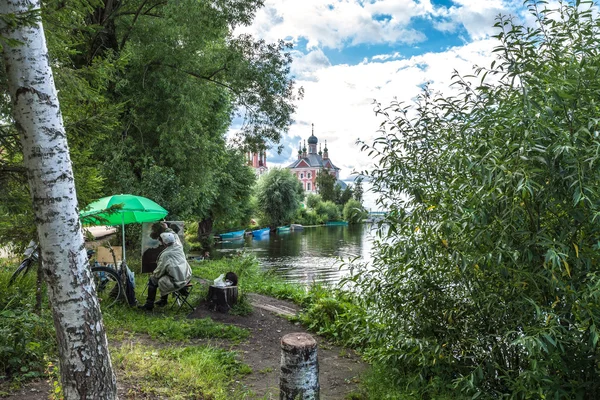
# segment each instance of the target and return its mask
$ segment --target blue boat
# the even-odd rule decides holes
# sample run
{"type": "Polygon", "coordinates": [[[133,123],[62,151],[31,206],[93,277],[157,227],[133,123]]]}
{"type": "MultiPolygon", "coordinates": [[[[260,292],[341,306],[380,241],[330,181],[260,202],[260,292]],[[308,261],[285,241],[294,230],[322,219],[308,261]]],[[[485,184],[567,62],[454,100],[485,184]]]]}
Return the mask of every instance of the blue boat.
{"type": "Polygon", "coordinates": [[[219,235],[222,240],[229,239],[238,239],[243,238],[245,231],[246,230],[239,230],[241,231],[230,232],[224,233],[219,235]]]}
{"type": "Polygon", "coordinates": [[[327,226],[348,226],[348,222],[346,221],[329,221],[324,224],[327,226]]]}
{"type": "Polygon", "coordinates": [[[291,228],[289,225],[287,226],[285,226],[277,227],[277,233],[279,233],[290,232],[291,228]]]}
{"type": "Polygon", "coordinates": [[[261,237],[269,235],[270,231],[270,229],[269,227],[261,229],[255,230],[252,231],[253,238],[254,237],[261,237]]]}

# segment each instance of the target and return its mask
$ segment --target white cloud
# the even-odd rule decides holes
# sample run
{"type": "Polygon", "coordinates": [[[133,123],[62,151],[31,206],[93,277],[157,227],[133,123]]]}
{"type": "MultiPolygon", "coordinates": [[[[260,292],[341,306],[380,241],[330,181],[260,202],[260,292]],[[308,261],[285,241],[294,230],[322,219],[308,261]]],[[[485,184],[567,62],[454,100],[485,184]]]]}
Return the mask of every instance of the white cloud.
{"type": "Polygon", "coordinates": [[[328,58],[319,48],[315,50],[311,51],[307,54],[297,51],[292,51],[293,61],[291,68],[291,72],[295,79],[308,80],[316,80],[315,72],[323,68],[329,67],[331,65],[328,58]]]}
{"type": "Polygon", "coordinates": [[[433,90],[449,93],[452,71],[456,69],[463,74],[470,74],[475,64],[486,66],[491,62],[491,50],[495,44],[492,40],[486,40],[455,48],[441,53],[429,53],[404,60],[396,60],[384,62],[369,62],[356,65],[346,65],[326,66],[312,71],[313,80],[299,80],[298,84],[305,88],[305,98],[297,103],[298,108],[295,117],[296,123],[292,125],[288,136],[295,138],[290,141],[290,159],[280,164],[286,165],[295,159],[299,138],[306,140],[311,134],[311,123],[315,123],[315,134],[322,145],[327,140],[330,158],[341,169],[341,179],[349,180],[353,171],[361,171],[372,166],[372,160],[366,153],[362,152],[356,142],[359,138],[369,143],[375,138],[382,119],[374,114],[374,100],[386,107],[394,98],[409,103],[420,94],[422,85],[428,82],[433,90]]]}
{"type": "Polygon", "coordinates": [[[307,49],[324,48],[341,48],[348,44],[404,43],[411,44],[425,40],[424,34],[409,27],[411,18],[425,15],[432,10],[428,1],[419,2],[412,0],[378,0],[363,5],[360,0],[334,0],[327,2],[320,0],[267,0],[263,9],[259,10],[252,27],[239,28],[238,32],[248,32],[270,41],[284,38],[296,43],[303,38],[307,41],[307,49]]]}
{"type": "Polygon", "coordinates": [[[385,61],[391,59],[395,59],[402,58],[402,56],[400,52],[395,52],[391,54],[386,54],[376,55],[371,57],[372,60],[376,60],[385,61]]]}
{"type": "Polygon", "coordinates": [[[440,31],[449,32],[454,32],[462,26],[468,33],[471,39],[476,40],[485,38],[497,32],[493,26],[499,14],[508,15],[519,9],[521,5],[520,1],[510,0],[454,0],[455,5],[448,7],[436,7],[432,13],[434,20],[434,27],[440,31]]]}
{"type": "MultiPolygon", "coordinates": [[[[310,136],[312,122],[320,143],[327,142],[331,159],[341,169],[341,179],[348,181],[354,171],[361,171],[372,166],[372,159],[355,144],[359,138],[371,144],[383,119],[374,115],[374,100],[386,107],[394,98],[409,103],[421,93],[422,87],[426,82],[435,91],[449,93],[452,73],[455,69],[464,74],[472,74],[474,65],[489,66],[493,56],[491,51],[497,43],[489,38],[495,18],[499,13],[508,13],[513,5],[522,0],[455,0],[452,7],[434,7],[429,0],[332,0],[328,3],[321,0],[267,0],[265,8],[258,13],[255,23],[246,30],[268,41],[282,38],[296,42],[305,39],[308,45],[293,52],[294,61],[291,68],[299,86],[304,86],[305,97],[297,103],[297,110],[294,116],[295,121],[283,143],[286,147],[283,154],[269,159],[270,165],[286,166],[296,158],[299,139],[304,140],[310,136]],[[410,26],[415,17],[428,21],[438,29],[447,32],[465,29],[469,36],[464,45],[436,53],[426,53],[406,59],[398,50],[385,54],[360,54],[362,61],[355,65],[341,64],[333,66],[322,49],[326,48],[343,50],[347,45],[384,43],[390,45],[401,43],[416,43],[425,39],[425,35],[410,26]]],[[[374,207],[373,197],[367,196],[367,207],[374,207]]]]}
{"type": "Polygon", "coordinates": [[[452,7],[435,6],[428,0],[374,0],[367,2],[359,0],[332,0],[328,2],[321,0],[267,0],[264,7],[259,10],[252,26],[239,28],[238,32],[248,32],[270,41],[284,39],[297,43],[301,40],[306,40],[308,50],[322,48],[341,49],[349,45],[370,44],[416,44],[426,40],[426,34],[410,26],[416,17],[429,20],[436,29],[445,32],[455,32],[462,26],[473,40],[482,39],[493,33],[493,25],[498,14],[508,14],[521,7],[521,0],[454,0],[452,7]]]}

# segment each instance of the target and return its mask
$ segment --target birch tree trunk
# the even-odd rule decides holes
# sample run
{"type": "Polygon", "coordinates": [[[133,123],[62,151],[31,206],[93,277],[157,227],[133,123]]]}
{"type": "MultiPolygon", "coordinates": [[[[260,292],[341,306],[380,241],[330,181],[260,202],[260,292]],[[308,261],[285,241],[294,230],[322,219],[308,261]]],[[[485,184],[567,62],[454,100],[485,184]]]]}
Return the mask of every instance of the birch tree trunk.
{"type": "Polygon", "coordinates": [[[99,305],[89,269],[79,217],[72,168],[66,136],[53,79],[43,28],[40,20],[27,24],[7,24],[9,20],[16,21],[40,8],[40,0],[0,0],[0,37],[15,121],[20,136],[34,209],[38,235],[40,242],[43,274],[48,285],[48,295],[51,306],[58,342],[62,387],[65,399],[116,399],[116,380],[109,355],[108,345],[99,305]]]}

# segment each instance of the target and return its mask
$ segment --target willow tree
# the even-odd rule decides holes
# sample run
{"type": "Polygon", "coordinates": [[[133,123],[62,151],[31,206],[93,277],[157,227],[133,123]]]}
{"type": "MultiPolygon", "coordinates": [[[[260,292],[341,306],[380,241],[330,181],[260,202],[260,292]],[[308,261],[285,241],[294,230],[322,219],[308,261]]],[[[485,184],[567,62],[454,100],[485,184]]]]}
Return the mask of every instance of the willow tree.
{"type": "Polygon", "coordinates": [[[257,187],[257,205],[263,225],[268,225],[273,228],[289,223],[299,208],[304,195],[302,185],[298,179],[291,173],[289,169],[281,168],[273,168],[259,179],[257,187]]]}
{"type": "Polygon", "coordinates": [[[315,182],[318,192],[321,197],[323,201],[329,201],[336,202],[338,198],[336,195],[336,179],[335,175],[331,174],[328,169],[323,169],[318,172],[315,182]]]}
{"type": "MultiPolygon", "coordinates": [[[[123,62],[122,73],[116,76],[107,96],[124,105],[120,120],[120,129],[114,130],[112,139],[95,147],[107,178],[111,181],[113,190],[145,194],[159,201],[174,217],[187,219],[196,218],[210,225],[210,219],[220,213],[220,193],[229,189],[221,185],[234,175],[224,178],[231,171],[226,139],[226,135],[234,118],[242,122],[236,139],[239,145],[250,147],[277,143],[289,126],[294,108],[293,82],[289,73],[291,57],[284,42],[267,43],[247,35],[233,35],[236,28],[249,24],[263,2],[251,0],[183,0],[179,1],[139,0],[107,1],[93,1],[93,11],[88,17],[87,40],[81,42],[80,55],[75,60],[78,65],[89,65],[98,57],[117,57],[123,62]]],[[[231,211],[241,211],[249,199],[245,198],[229,206],[231,211]]],[[[238,164],[236,171],[245,163],[242,158],[238,164]]]]}
{"type": "Polygon", "coordinates": [[[378,167],[369,173],[381,208],[389,210],[372,265],[354,277],[362,289],[371,324],[362,334],[373,345],[370,354],[418,397],[440,397],[436,390],[458,389],[472,398],[566,398],[595,399],[600,395],[599,368],[600,278],[600,119],[600,81],[597,74],[600,69],[599,16],[579,3],[559,2],[557,9],[546,9],[543,1],[526,1],[534,23],[526,27],[507,17],[497,19],[499,46],[493,51],[497,57],[489,68],[479,68],[471,78],[454,75],[455,94],[451,97],[424,91],[416,105],[394,103],[378,111],[383,120],[380,138],[364,148],[377,154],[378,167]]]}
{"type": "Polygon", "coordinates": [[[51,68],[42,23],[36,16],[41,8],[38,0],[16,0],[0,2],[0,28],[2,49],[15,124],[18,131],[27,173],[41,251],[42,267],[48,287],[48,297],[52,308],[59,350],[62,387],[65,399],[116,399],[116,381],[108,351],[108,345],[97,298],[89,269],[77,208],[77,201],[70,155],[51,68]]]}

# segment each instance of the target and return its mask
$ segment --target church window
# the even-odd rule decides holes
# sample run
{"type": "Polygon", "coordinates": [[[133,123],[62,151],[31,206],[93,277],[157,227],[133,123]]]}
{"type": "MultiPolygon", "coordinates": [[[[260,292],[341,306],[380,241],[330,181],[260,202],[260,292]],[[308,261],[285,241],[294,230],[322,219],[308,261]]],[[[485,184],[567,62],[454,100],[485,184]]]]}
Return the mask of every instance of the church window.
{"type": "Polygon", "coordinates": [[[300,175],[301,180],[302,179],[304,178],[304,174],[302,172],[300,175]]]}
{"type": "Polygon", "coordinates": [[[309,180],[311,178],[311,174],[309,171],[308,176],[309,180]]]}
{"type": "MultiPolygon", "coordinates": [[[[311,184],[309,181],[307,184],[307,190],[310,191],[311,189],[311,184]]],[[[310,175],[309,173],[309,177],[310,179],[310,175]]]]}

